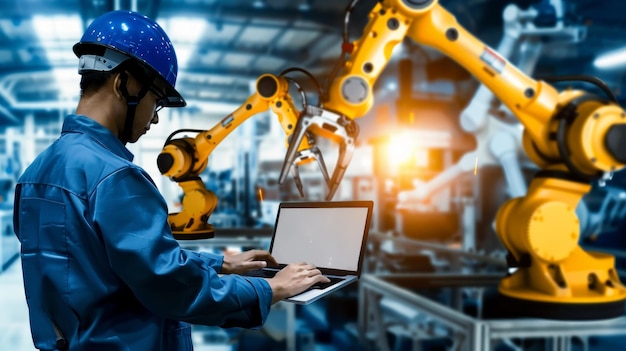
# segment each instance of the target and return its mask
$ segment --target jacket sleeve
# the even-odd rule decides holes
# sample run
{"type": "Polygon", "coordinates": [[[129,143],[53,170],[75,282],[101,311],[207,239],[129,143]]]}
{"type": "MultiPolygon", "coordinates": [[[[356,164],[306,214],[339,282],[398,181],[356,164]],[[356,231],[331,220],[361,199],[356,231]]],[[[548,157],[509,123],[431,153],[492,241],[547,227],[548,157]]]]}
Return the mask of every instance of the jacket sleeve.
{"type": "Polygon", "coordinates": [[[120,170],[104,179],[90,197],[93,222],[101,236],[112,268],[134,293],[139,301],[147,308],[163,316],[196,324],[211,325],[226,327],[258,327],[265,322],[271,305],[272,295],[271,289],[265,280],[234,275],[219,276],[217,270],[221,268],[223,257],[206,253],[196,252],[182,249],[172,235],[167,220],[167,205],[148,175],[139,169],[130,167],[120,170]]]}

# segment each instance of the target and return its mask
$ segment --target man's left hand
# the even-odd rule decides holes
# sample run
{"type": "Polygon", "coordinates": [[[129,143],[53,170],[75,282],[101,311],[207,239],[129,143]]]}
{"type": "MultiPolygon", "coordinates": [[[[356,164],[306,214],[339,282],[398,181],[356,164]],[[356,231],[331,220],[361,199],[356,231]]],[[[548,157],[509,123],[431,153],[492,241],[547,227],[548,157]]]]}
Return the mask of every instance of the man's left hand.
{"type": "Polygon", "coordinates": [[[241,253],[233,254],[225,254],[222,267],[220,273],[231,274],[241,274],[251,270],[260,269],[269,266],[277,266],[278,264],[274,258],[268,251],[262,250],[250,250],[241,253]]]}

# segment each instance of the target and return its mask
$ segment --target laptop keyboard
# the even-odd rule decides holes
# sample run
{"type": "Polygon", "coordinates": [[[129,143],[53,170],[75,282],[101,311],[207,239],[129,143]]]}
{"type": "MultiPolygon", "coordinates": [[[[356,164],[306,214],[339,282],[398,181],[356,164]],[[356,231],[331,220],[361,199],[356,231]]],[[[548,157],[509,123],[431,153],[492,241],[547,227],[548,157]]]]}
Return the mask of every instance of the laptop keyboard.
{"type": "Polygon", "coordinates": [[[279,270],[278,269],[274,270],[264,269],[255,269],[257,270],[252,270],[245,273],[246,276],[256,277],[269,278],[273,278],[279,270]]]}
{"type": "MultiPolygon", "coordinates": [[[[279,270],[262,269],[259,269],[246,272],[245,275],[248,276],[266,278],[273,278],[279,270]]],[[[344,280],[343,278],[327,277],[331,282],[326,283],[320,282],[315,284],[306,290],[319,289],[324,289],[335,284],[344,280]]]]}

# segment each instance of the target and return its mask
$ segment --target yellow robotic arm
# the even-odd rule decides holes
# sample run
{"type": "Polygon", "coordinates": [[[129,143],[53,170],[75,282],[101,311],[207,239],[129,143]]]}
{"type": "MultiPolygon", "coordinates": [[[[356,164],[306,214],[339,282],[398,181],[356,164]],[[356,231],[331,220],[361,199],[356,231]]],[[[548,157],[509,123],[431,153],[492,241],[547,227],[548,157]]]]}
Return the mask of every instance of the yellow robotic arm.
{"type": "MultiPolygon", "coordinates": [[[[209,130],[201,131],[194,137],[172,138],[186,130],[176,131],[169,136],[157,160],[157,164],[161,173],[176,182],[183,189],[182,208],[180,212],[170,214],[168,219],[175,238],[182,240],[210,238],[214,236],[214,228],[208,221],[218,202],[216,195],[205,187],[200,175],[206,168],[209,156],[218,145],[237,127],[251,117],[270,108],[278,117],[279,123],[287,135],[286,144],[293,131],[300,112],[289,95],[289,83],[286,77],[264,74],[257,79],[255,92],[237,109],[209,130]]],[[[296,149],[297,154],[290,169],[302,195],[302,187],[297,166],[315,160],[319,162],[326,179],[328,176],[321,155],[311,139],[305,136],[296,149]]]]}
{"type": "MultiPolygon", "coordinates": [[[[459,25],[454,17],[434,0],[384,0],[377,3],[369,15],[369,21],[362,36],[354,43],[339,75],[330,83],[327,101],[323,101],[323,109],[305,112],[300,118],[287,152],[287,163],[294,157],[302,137],[309,131],[330,137],[342,142],[341,135],[352,137],[352,121],[368,112],[373,104],[372,87],[388,62],[394,47],[406,37],[439,50],[463,66],[496,95],[516,116],[524,126],[524,149],[541,170],[532,182],[526,195],[506,202],[497,213],[496,231],[518,269],[502,280],[499,289],[502,302],[514,312],[559,319],[589,319],[613,317],[623,314],[626,290],[619,280],[614,267],[614,258],[609,255],[585,252],[578,244],[579,224],[575,209],[582,196],[590,190],[590,182],[607,178],[626,164],[626,113],[614,100],[575,90],[558,91],[548,83],[530,78],[459,25]],[[322,128],[327,123],[334,128],[322,128]]],[[[330,183],[336,188],[349,162],[350,154],[340,158],[330,183]]]]}

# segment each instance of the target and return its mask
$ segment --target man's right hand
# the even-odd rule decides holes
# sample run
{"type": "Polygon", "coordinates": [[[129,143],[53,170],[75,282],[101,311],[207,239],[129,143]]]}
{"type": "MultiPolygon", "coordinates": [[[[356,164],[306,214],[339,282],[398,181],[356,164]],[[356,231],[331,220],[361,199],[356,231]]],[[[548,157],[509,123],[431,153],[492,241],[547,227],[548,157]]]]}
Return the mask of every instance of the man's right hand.
{"type": "Polygon", "coordinates": [[[273,294],[272,303],[274,303],[302,292],[317,283],[328,283],[330,280],[321,274],[320,270],[313,265],[302,262],[303,263],[291,264],[280,270],[273,278],[267,280],[271,287],[273,294]]]}

